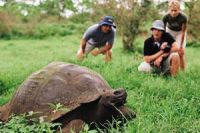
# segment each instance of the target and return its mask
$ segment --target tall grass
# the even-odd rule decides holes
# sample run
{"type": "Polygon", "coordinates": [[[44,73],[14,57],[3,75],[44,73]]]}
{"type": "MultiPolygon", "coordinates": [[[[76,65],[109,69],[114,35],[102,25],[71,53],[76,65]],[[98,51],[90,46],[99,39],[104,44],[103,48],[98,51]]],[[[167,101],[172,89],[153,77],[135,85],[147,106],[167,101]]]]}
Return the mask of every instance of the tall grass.
{"type": "MultiPolygon", "coordinates": [[[[135,132],[140,133],[164,133],[175,132],[179,133],[188,132],[195,133],[200,132],[200,84],[199,80],[200,74],[200,64],[199,60],[200,54],[199,52],[200,48],[187,48],[186,51],[187,67],[185,72],[180,72],[176,78],[159,76],[153,74],[141,73],[137,71],[137,67],[142,60],[142,55],[138,53],[127,53],[122,50],[122,45],[119,37],[116,41],[113,50],[113,60],[109,63],[104,63],[102,55],[96,57],[90,56],[82,62],[78,62],[75,57],[77,49],[78,49],[81,36],[80,35],[72,36],[74,35],[61,38],[52,37],[45,40],[18,40],[0,41],[0,103],[1,105],[7,102],[14,93],[16,89],[29,75],[53,61],[61,61],[78,64],[82,66],[86,66],[99,73],[104,77],[113,88],[124,87],[128,92],[128,96],[127,105],[137,113],[137,118],[127,123],[123,131],[119,130],[119,131],[111,128],[109,132],[122,132],[131,133],[135,132]]],[[[142,48],[143,42],[139,40],[137,48],[142,48]]]]}

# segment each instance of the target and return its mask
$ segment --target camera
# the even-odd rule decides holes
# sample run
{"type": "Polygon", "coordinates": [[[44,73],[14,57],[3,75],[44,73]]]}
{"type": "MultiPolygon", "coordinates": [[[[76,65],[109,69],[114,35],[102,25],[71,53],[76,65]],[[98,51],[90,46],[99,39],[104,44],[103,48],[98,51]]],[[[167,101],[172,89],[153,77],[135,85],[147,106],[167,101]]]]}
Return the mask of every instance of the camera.
{"type": "Polygon", "coordinates": [[[161,49],[165,52],[163,53],[166,53],[170,52],[171,48],[168,44],[164,49],[161,49]]]}

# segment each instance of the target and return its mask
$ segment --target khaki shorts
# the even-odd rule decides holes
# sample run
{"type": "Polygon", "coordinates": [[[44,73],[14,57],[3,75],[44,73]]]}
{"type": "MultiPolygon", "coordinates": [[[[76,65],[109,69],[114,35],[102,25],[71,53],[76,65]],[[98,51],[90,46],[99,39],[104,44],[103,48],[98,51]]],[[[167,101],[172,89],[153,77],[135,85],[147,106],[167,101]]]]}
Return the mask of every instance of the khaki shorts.
{"type": "MultiPolygon", "coordinates": [[[[167,27],[166,28],[166,32],[170,33],[174,38],[176,41],[178,45],[178,47],[179,49],[181,44],[181,40],[182,34],[181,36],[181,31],[174,31],[170,29],[167,27]]],[[[185,49],[186,45],[186,37],[187,35],[185,31],[185,33],[183,45],[183,49],[185,49]]]]}
{"type": "Polygon", "coordinates": [[[163,61],[162,65],[159,68],[155,66],[152,64],[145,62],[143,62],[139,65],[138,70],[138,71],[143,72],[154,72],[160,74],[162,73],[163,74],[169,73],[170,71],[170,67],[171,63],[170,65],[171,58],[175,55],[175,56],[179,56],[177,52],[172,52],[174,53],[171,53],[167,59],[163,61]]]}

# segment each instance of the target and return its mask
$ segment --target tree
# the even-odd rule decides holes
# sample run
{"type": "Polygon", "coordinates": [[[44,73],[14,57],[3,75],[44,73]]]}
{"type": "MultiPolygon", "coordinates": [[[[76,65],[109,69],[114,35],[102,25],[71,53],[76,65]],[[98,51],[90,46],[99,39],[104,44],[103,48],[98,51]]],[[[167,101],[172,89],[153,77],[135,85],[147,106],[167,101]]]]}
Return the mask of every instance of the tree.
{"type": "MultiPolygon", "coordinates": [[[[114,18],[116,22],[117,26],[117,28],[122,38],[123,46],[124,49],[130,51],[134,51],[134,45],[133,43],[140,30],[140,28],[144,22],[145,22],[150,18],[152,19],[153,17],[152,12],[154,12],[154,9],[150,1],[148,0],[143,1],[145,2],[139,3],[134,0],[110,0],[98,2],[100,1],[96,0],[94,3],[93,9],[93,13],[94,15],[99,17],[100,16],[108,15],[112,15],[114,18]]],[[[158,15],[153,15],[156,16],[158,15]]]]}
{"type": "Polygon", "coordinates": [[[199,26],[200,22],[200,15],[199,17],[200,7],[199,9],[200,5],[200,1],[199,0],[197,1],[193,0],[193,1],[187,4],[187,6],[189,9],[189,15],[188,19],[189,17],[188,28],[188,33],[190,34],[194,41],[196,41],[200,42],[200,24],[199,26]]]}
{"type": "Polygon", "coordinates": [[[46,0],[43,2],[41,2],[39,6],[40,6],[41,10],[45,11],[47,14],[52,15],[58,16],[61,17],[61,13],[64,13],[66,9],[74,11],[78,10],[74,7],[74,4],[72,0],[46,0]]]}

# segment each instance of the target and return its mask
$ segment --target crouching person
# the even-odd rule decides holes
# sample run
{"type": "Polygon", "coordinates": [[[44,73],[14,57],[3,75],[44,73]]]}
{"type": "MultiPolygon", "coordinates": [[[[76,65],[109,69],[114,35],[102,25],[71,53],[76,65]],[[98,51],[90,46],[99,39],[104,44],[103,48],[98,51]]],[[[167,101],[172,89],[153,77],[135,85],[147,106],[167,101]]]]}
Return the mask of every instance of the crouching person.
{"type": "Polygon", "coordinates": [[[91,55],[96,56],[100,54],[104,54],[105,56],[105,60],[106,62],[111,61],[112,57],[112,50],[111,50],[114,43],[115,34],[116,30],[115,31],[116,26],[115,26],[113,18],[110,16],[106,16],[97,24],[95,24],[89,27],[85,32],[82,38],[81,42],[80,47],[77,53],[77,59],[79,60],[83,60],[85,56],[87,56],[91,51],[91,55]]]}
{"type": "Polygon", "coordinates": [[[169,33],[165,32],[164,24],[161,20],[158,20],[154,21],[151,28],[152,36],[146,39],[144,43],[144,62],[141,63],[138,68],[139,71],[148,72],[155,72],[159,74],[169,74],[172,76],[176,76],[178,72],[179,68],[180,61],[178,53],[177,54],[178,50],[177,44],[175,40],[169,33]]]}

